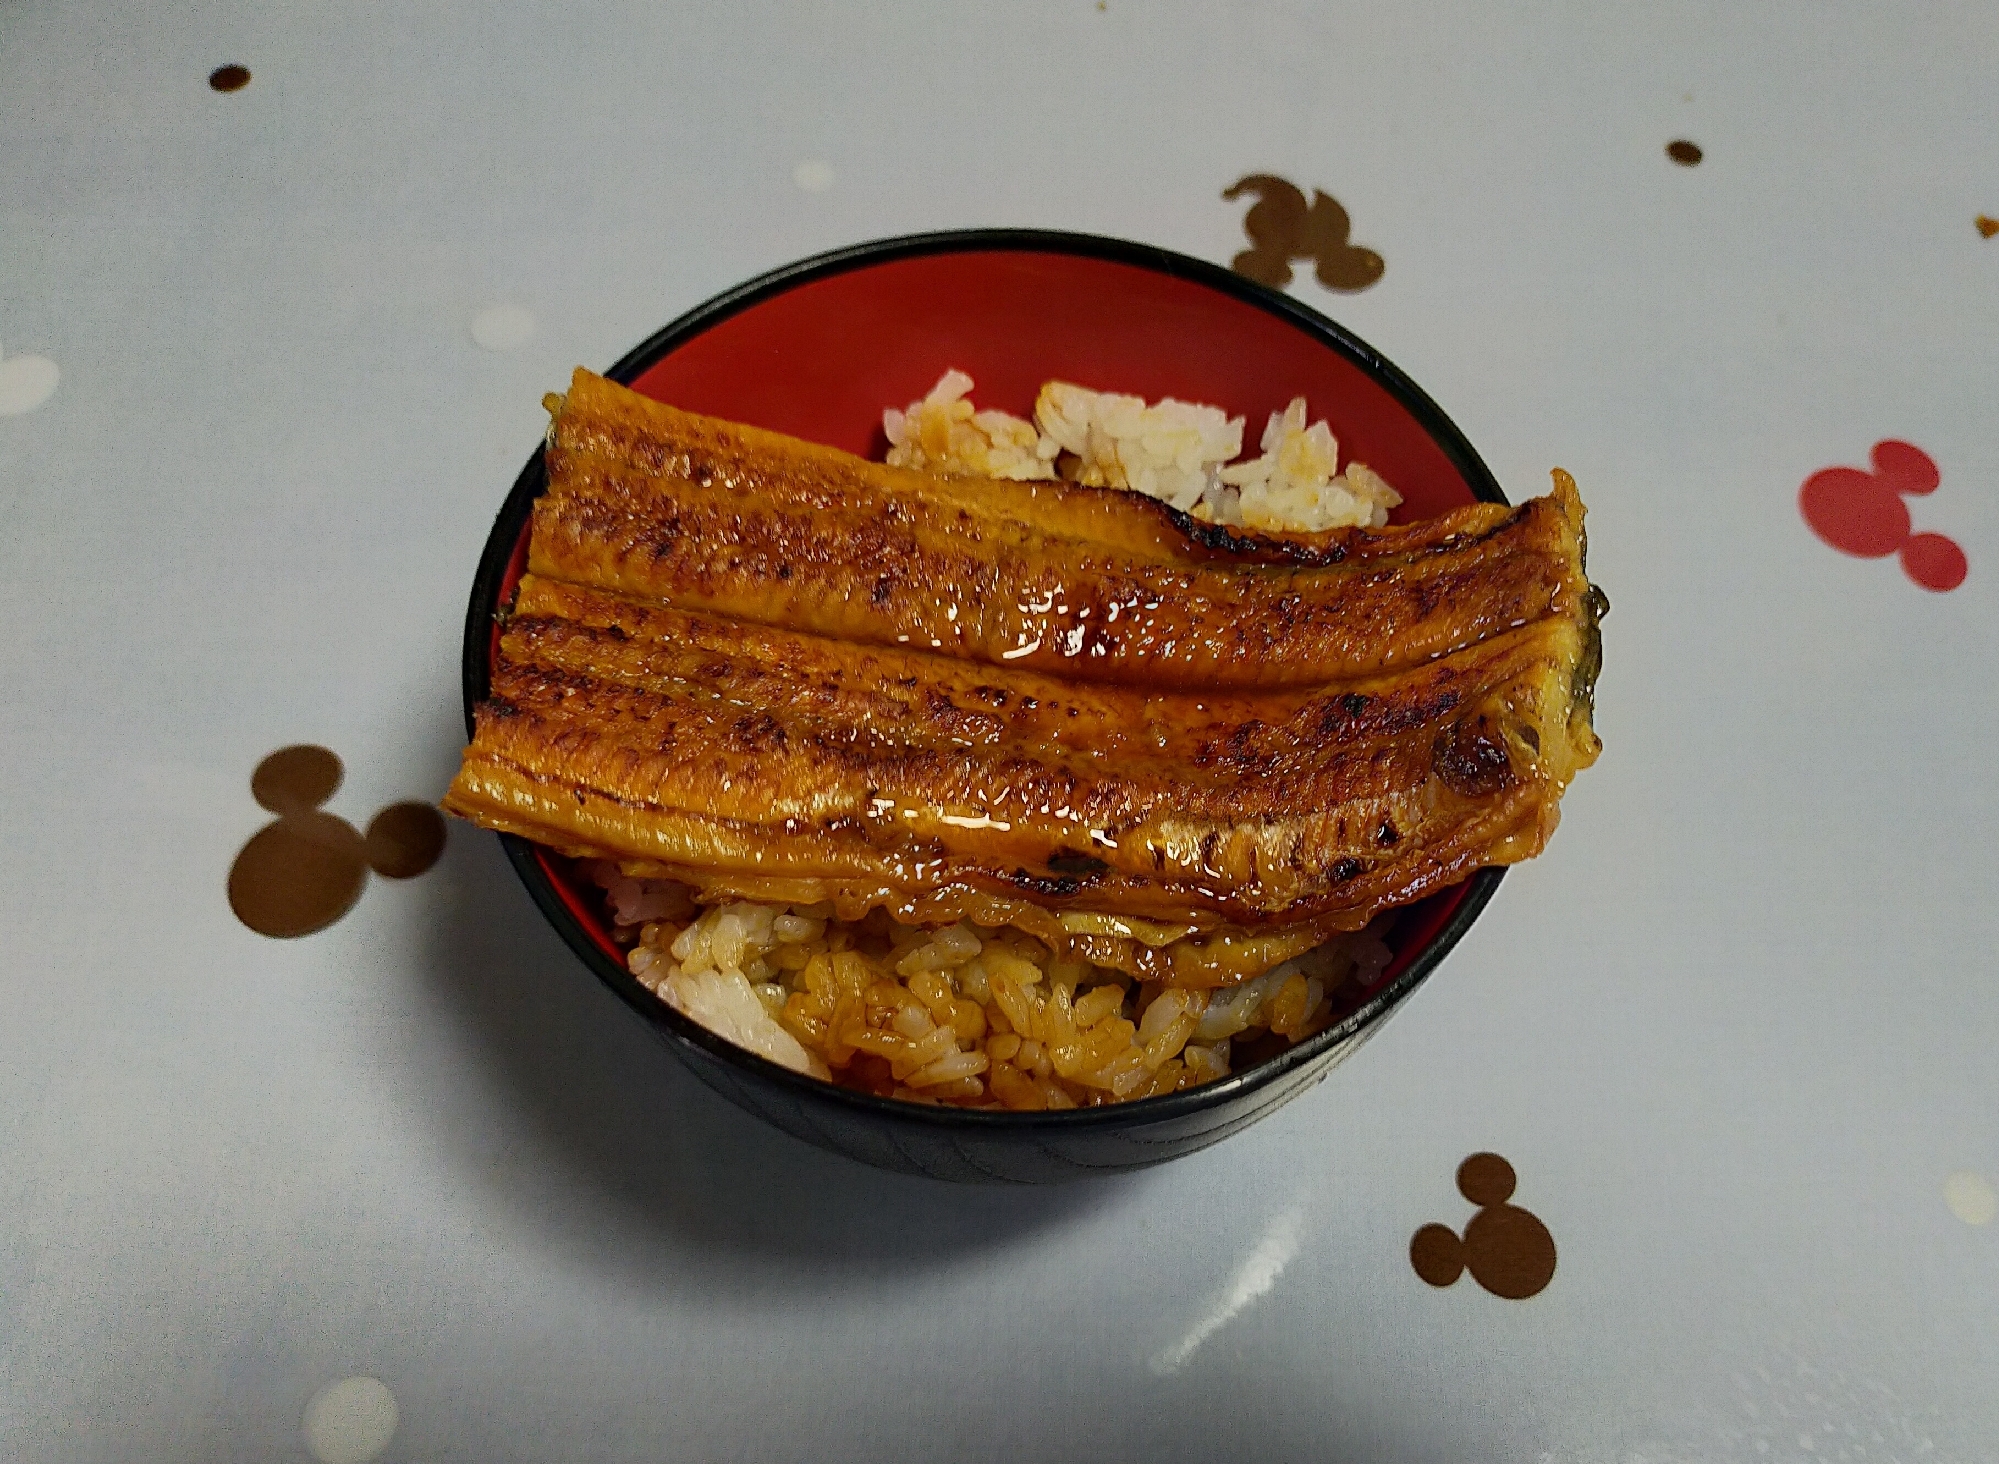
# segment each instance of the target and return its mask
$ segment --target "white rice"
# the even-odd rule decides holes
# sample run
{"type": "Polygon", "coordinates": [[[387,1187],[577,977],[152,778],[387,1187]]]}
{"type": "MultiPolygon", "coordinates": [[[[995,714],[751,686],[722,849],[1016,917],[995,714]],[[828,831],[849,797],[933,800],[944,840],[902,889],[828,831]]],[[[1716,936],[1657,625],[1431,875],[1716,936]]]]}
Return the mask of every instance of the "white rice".
{"type": "Polygon", "coordinates": [[[902,411],[885,409],[882,422],[890,444],[886,461],[894,466],[942,474],[1023,480],[1056,478],[1053,461],[1059,448],[1040,436],[1031,423],[999,411],[976,412],[967,397],[974,380],[961,371],[947,370],[928,394],[902,411]]]}
{"type": "Polygon", "coordinates": [[[1387,523],[1390,510],[1402,501],[1399,494],[1363,463],[1351,462],[1344,474],[1338,474],[1338,445],[1325,420],[1306,425],[1306,402],[1302,396],[1294,398],[1282,413],[1272,413],[1261,439],[1261,456],[1222,470],[1217,474],[1224,489],[1202,505],[1215,521],[1267,532],[1316,531],[1349,526],[1379,528],[1387,523]]]}
{"type": "Polygon", "coordinates": [[[1165,399],[1149,406],[1139,397],[1090,390],[1067,383],[1051,381],[1042,387],[1034,411],[1044,442],[1051,441],[1073,461],[1065,464],[1064,476],[1082,484],[1135,490],[1187,512],[1218,488],[1220,468],[1240,453],[1244,418],[1229,418],[1218,408],[1165,399]]]}
{"type": "Polygon", "coordinates": [[[944,475],[1031,479],[1053,478],[1144,493],[1204,521],[1268,532],[1313,532],[1344,527],[1382,527],[1401,497],[1364,463],[1350,462],[1340,471],[1338,443],[1325,420],[1309,423],[1302,395],[1271,415],[1262,435],[1259,456],[1239,463],[1245,419],[1229,417],[1219,408],[1167,399],[1148,405],[1143,399],[1051,380],[1038,393],[1033,422],[998,411],[976,411],[970,399],[973,378],[953,368],[922,400],[883,412],[890,464],[944,475]]]}

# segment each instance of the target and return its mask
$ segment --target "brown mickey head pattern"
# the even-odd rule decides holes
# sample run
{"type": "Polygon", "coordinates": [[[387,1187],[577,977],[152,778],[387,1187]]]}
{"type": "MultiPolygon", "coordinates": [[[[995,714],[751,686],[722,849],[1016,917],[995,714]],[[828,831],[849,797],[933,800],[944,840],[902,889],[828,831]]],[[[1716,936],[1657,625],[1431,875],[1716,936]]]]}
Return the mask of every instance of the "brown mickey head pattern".
{"type": "Polygon", "coordinates": [[[1517,1183],[1512,1165],[1495,1153],[1478,1153],[1469,1157],[1458,1167],[1457,1182],[1461,1195],[1480,1208],[1467,1225],[1462,1238],[1443,1224],[1426,1224],[1411,1237],[1410,1258],[1418,1277],[1435,1287],[1449,1287],[1467,1270],[1482,1288],[1505,1299],[1526,1299],[1543,1290],[1554,1277],[1557,1251],[1551,1234],[1536,1215],[1509,1203],[1517,1183]]]}
{"type": "Polygon", "coordinates": [[[1309,206],[1301,190],[1287,180],[1271,175],[1247,175],[1222,193],[1225,202],[1253,193],[1257,199],[1245,216],[1244,227],[1253,247],[1236,255],[1231,266],[1237,273],[1278,289],[1292,281],[1292,262],[1313,261],[1317,280],[1328,289],[1350,293],[1368,288],[1382,277],[1386,265],[1378,253],[1350,243],[1350,218],[1344,207],[1330,195],[1316,189],[1309,206]]]}
{"type": "Polygon", "coordinates": [[[274,938],[295,938],[327,928],[357,902],[370,869],[384,877],[402,879],[420,875],[435,863],[445,843],[445,825],[438,811],[426,803],[396,803],[375,814],[364,835],[344,819],[322,809],[342,782],[343,765],[332,751],[315,745],[296,745],[273,752],[258,765],[250,781],[254,799],[279,817],[250,839],[231,866],[227,889],[231,909],[248,928],[274,938]]]}

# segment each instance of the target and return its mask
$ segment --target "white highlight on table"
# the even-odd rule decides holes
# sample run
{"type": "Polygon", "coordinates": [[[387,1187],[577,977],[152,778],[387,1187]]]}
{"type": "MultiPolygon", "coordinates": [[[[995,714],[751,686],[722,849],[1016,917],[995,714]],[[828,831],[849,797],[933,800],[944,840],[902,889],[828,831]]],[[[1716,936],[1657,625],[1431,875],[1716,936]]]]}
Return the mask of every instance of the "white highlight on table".
{"type": "Polygon", "coordinates": [[[1955,1217],[1968,1225],[1983,1226],[1999,1215],[1999,1194],[1983,1175],[1972,1171],[1958,1171],[1947,1177],[1943,1190],[1945,1202],[1955,1217]]]}
{"type": "Polygon", "coordinates": [[[0,416],[21,415],[36,410],[50,399],[59,384],[60,371],[55,362],[43,356],[31,354],[7,357],[0,350],[0,416]]]}
{"type": "Polygon", "coordinates": [[[331,1382],[317,1391],[307,1405],[303,1417],[303,1430],[308,1450],[320,1464],[363,1464],[378,1457],[387,1447],[396,1430],[400,1414],[393,1394],[380,1380],[366,1376],[354,1376],[331,1382]]]}
{"type": "Polygon", "coordinates": [[[793,171],[794,182],[801,190],[812,193],[822,193],[832,186],[836,176],[831,166],[822,160],[806,160],[797,164],[793,171]]]}
{"type": "Polygon", "coordinates": [[[479,311],[471,321],[471,333],[475,342],[484,349],[495,352],[503,352],[515,349],[527,343],[535,335],[537,323],[533,314],[522,306],[502,303],[489,306],[479,311]]]}
{"type": "Polygon", "coordinates": [[[1230,1286],[1215,1306],[1194,1325],[1184,1337],[1152,1358],[1149,1366],[1155,1375],[1169,1376],[1181,1370],[1208,1338],[1273,1288],[1278,1277],[1298,1252],[1303,1222],[1302,1208],[1294,1206],[1277,1215],[1234,1273],[1230,1286]]]}

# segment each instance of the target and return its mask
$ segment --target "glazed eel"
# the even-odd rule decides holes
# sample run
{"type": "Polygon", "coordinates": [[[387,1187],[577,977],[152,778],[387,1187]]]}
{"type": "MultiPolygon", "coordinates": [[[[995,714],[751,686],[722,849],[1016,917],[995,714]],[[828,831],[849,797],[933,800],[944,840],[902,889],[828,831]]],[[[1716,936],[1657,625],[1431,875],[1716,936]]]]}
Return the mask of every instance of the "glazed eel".
{"type": "Polygon", "coordinates": [[[1119,489],[929,477],[662,405],[580,370],[551,425],[548,492],[535,505],[528,569],[503,624],[489,695],[444,806],[486,826],[692,884],[703,899],[833,900],[845,916],[883,905],[902,920],[1012,923],[1099,962],[1192,986],[1239,979],[1488,866],[1532,857],[1547,843],[1566,784],[1599,753],[1591,718],[1602,599],[1584,577],[1583,505],[1570,478],[1520,508],[1480,504],[1406,527],[1276,537],[1223,530],[1119,489]]]}

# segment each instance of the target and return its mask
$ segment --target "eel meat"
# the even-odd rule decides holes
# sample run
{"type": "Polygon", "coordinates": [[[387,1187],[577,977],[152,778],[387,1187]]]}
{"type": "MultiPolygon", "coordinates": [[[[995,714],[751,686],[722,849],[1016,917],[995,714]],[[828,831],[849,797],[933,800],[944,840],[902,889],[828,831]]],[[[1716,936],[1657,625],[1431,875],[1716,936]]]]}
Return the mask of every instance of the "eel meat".
{"type": "Polygon", "coordinates": [[[1519,508],[1479,503],[1409,526],[1269,536],[1202,523],[1134,492],[1061,483],[938,478],[660,404],[580,369],[565,397],[552,397],[546,493],[534,504],[527,569],[503,618],[488,694],[444,807],[483,826],[692,886],[700,900],[832,901],[846,919],[880,906],[902,921],[1016,924],[1065,951],[1175,985],[1233,983],[1488,867],[1537,855],[1556,826],[1562,792],[1601,749],[1591,723],[1603,597],[1584,576],[1583,504],[1570,476],[1519,508]]]}

